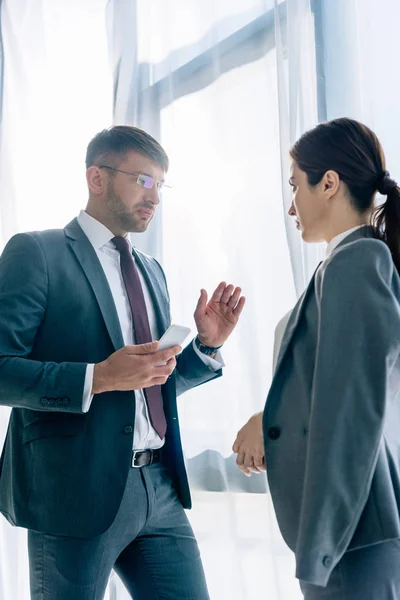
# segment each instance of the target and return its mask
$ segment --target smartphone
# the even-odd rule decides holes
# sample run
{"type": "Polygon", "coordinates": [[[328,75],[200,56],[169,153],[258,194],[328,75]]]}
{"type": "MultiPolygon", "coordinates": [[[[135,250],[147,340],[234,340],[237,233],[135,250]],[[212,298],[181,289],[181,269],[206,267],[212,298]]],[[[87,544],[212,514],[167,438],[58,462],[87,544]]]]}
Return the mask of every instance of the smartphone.
{"type": "MultiPolygon", "coordinates": [[[[191,330],[190,328],[183,326],[172,324],[166,331],[159,341],[160,346],[158,351],[164,350],[176,345],[182,346],[184,342],[190,334],[191,330]]],[[[165,365],[167,363],[160,363],[155,366],[165,365]]]]}
{"type": "Polygon", "coordinates": [[[159,341],[159,351],[164,350],[173,346],[178,345],[182,345],[189,335],[191,331],[191,329],[187,327],[178,325],[172,324],[166,331],[159,341]]]}

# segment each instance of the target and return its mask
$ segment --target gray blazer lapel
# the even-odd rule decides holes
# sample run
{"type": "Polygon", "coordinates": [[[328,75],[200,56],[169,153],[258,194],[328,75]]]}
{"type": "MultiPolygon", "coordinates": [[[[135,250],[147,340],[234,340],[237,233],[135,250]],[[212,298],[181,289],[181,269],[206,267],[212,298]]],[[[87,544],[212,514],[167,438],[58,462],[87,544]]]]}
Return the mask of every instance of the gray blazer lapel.
{"type": "Polygon", "coordinates": [[[160,276],[159,267],[154,260],[150,259],[133,248],[132,252],[138,267],[140,270],[147,284],[153,303],[156,315],[158,330],[161,337],[168,327],[170,323],[170,310],[168,298],[160,283],[160,276]]]}
{"type": "Polygon", "coordinates": [[[275,372],[277,374],[281,364],[299,323],[308,297],[314,287],[315,275],[321,263],[320,263],[313,275],[305,291],[298,301],[291,314],[285,330],[278,356],[275,372]]]}
{"type": "MultiPolygon", "coordinates": [[[[321,264],[319,264],[307,288],[299,300],[292,312],[287,325],[282,342],[277,361],[275,372],[276,375],[281,364],[301,318],[305,304],[305,302],[314,286],[315,276],[318,269],[321,264]]],[[[348,236],[335,248],[334,252],[343,245],[350,243],[358,239],[375,237],[374,231],[372,227],[367,226],[357,230],[348,236]]]]}
{"type": "Polygon", "coordinates": [[[75,219],[65,227],[64,231],[70,245],[93,290],[95,296],[98,303],[109,334],[115,350],[121,349],[124,345],[122,333],[114,301],[107,279],[94,249],[92,245],[80,227],[76,219],[75,219]]]}

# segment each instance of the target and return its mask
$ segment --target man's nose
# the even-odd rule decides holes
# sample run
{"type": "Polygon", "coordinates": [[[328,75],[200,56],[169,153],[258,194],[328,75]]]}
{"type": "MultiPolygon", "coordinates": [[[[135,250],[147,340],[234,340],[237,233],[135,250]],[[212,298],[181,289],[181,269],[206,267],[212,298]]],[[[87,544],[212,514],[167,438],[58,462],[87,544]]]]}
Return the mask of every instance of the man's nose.
{"type": "Polygon", "coordinates": [[[153,188],[147,191],[146,196],[146,200],[150,202],[155,206],[159,204],[161,199],[159,190],[158,189],[156,185],[155,184],[153,188]]]}

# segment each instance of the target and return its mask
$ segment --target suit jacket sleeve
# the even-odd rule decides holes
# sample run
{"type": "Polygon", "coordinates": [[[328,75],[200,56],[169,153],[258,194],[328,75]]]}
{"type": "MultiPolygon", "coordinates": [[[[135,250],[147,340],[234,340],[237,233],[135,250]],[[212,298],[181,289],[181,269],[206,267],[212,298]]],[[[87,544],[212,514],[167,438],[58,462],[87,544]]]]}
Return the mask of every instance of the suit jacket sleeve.
{"type": "Polygon", "coordinates": [[[388,376],[399,354],[400,342],[400,313],[398,300],[394,294],[393,279],[398,277],[387,246],[376,239],[365,239],[346,246],[334,253],[318,279],[316,294],[318,306],[318,342],[313,381],[307,457],[300,525],[296,551],[297,578],[325,587],[333,569],[348,547],[368,497],[382,435],[388,376]]]}
{"type": "Polygon", "coordinates": [[[216,371],[202,361],[193,348],[193,343],[191,342],[177,358],[176,376],[177,390],[177,394],[178,396],[191,389],[218,377],[222,376],[222,368],[216,371]]]}
{"type": "MultiPolygon", "coordinates": [[[[196,353],[191,342],[186,346],[181,354],[177,357],[176,376],[176,392],[178,396],[191,389],[209,381],[218,378],[222,376],[222,368],[216,371],[202,361],[200,357],[196,353]]],[[[153,259],[159,268],[165,287],[165,292],[169,302],[169,295],[166,277],[163,269],[157,260],[153,259]]]]}
{"type": "Polygon", "coordinates": [[[82,412],[82,397],[87,364],[71,363],[39,362],[30,358],[36,336],[45,315],[48,289],[48,277],[45,257],[38,241],[31,234],[18,234],[11,239],[5,248],[0,259],[0,405],[47,411],[82,412]]]}

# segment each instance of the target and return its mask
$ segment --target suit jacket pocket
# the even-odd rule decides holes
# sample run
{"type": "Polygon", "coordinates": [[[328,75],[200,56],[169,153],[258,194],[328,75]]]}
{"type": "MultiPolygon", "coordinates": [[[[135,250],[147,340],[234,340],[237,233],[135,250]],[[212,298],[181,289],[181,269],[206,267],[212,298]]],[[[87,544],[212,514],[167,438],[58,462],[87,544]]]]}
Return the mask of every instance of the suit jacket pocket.
{"type": "Polygon", "coordinates": [[[24,429],[23,434],[23,444],[28,443],[39,439],[51,437],[69,437],[77,435],[82,429],[84,424],[85,416],[79,415],[75,417],[62,415],[57,415],[57,418],[50,418],[46,417],[28,424],[24,429]]]}

